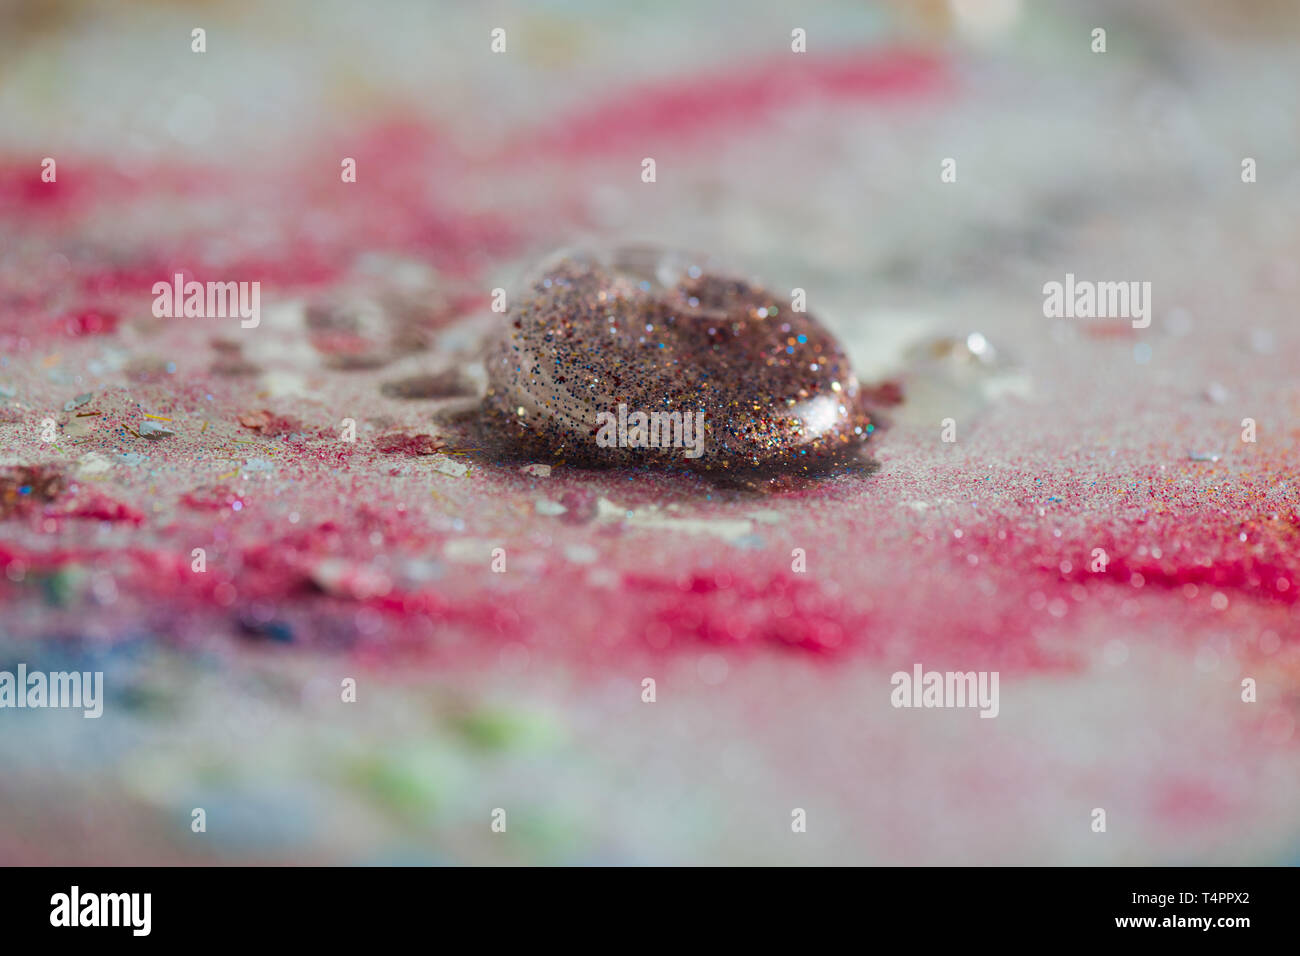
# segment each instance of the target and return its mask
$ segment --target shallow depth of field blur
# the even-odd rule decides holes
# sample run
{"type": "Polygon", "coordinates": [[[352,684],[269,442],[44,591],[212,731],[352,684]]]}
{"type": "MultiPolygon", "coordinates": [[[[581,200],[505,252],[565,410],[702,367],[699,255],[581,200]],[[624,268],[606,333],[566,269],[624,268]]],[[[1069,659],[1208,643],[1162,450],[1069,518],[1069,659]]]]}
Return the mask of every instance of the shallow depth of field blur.
{"type": "Polygon", "coordinates": [[[1300,515],[1296,297],[1300,290],[1300,4],[1277,2],[1053,2],[996,0],[791,3],[0,2],[0,668],[104,671],[105,714],[0,708],[0,862],[12,864],[276,863],[1279,864],[1300,861],[1300,515]],[[527,472],[471,453],[391,454],[377,438],[393,433],[442,435],[482,389],[481,345],[499,326],[488,296],[558,247],[632,240],[711,253],[809,299],[809,309],[841,337],[863,382],[903,395],[869,449],[876,469],[794,489],[736,490],[651,470],[527,472]],[[1001,673],[1000,715],[891,707],[890,674],[914,666],[1001,673]],[[174,275],[262,283],[262,323],[153,317],[151,286],[174,275]],[[1152,323],[1044,317],[1042,287],[1066,277],[1153,283],[1152,323]],[[465,386],[461,398],[405,398],[393,384],[443,371],[465,386]],[[177,435],[151,442],[125,426],[153,413],[177,435]],[[331,439],[344,417],[358,423],[355,447],[331,439]]]}

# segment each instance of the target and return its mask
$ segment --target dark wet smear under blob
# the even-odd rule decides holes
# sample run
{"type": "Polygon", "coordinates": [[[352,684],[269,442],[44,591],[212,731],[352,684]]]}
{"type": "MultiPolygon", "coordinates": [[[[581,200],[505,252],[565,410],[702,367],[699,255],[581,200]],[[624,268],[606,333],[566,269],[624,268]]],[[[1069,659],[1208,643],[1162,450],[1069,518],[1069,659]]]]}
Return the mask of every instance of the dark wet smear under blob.
{"type": "Polygon", "coordinates": [[[799,487],[806,481],[844,474],[869,474],[875,467],[862,448],[878,426],[840,344],[813,316],[793,309],[790,301],[748,281],[717,271],[700,259],[632,246],[600,255],[579,253],[553,258],[510,309],[504,330],[487,354],[488,385],[474,439],[479,451],[499,460],[547,460],[583,467],[648,467],[702,477],[717,485],[770,490],[799,487]],[[684,441],[687,433],[671,431],[667,447],[609,447],[597,441],[604,423],[606,444],[619,433],[610,423],[622,404],[630,421],[635,412],[703,416],[703,444],[684,441]]]}

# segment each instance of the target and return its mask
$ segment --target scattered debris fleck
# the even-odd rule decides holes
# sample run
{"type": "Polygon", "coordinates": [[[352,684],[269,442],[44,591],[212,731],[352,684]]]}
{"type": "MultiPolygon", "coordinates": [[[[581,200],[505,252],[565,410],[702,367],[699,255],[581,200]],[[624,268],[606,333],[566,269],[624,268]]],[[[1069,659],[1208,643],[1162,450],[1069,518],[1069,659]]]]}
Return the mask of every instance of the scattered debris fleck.
{"type": "Polygon", "coordinates": [[[444,442],[426,433],[411,434],[399,432],[379,436],[375,443],[377,450],[386,454],[405,454],[413,456],[433,455],[445,447],[444,442]]]}
{"type": "Polygon", "coordinates": [[[463,477],[468,474],[469,467],[461,462],[443,455],[436,455],[431,463],[434,470],[446,475],[453,477],[463,477]]]}

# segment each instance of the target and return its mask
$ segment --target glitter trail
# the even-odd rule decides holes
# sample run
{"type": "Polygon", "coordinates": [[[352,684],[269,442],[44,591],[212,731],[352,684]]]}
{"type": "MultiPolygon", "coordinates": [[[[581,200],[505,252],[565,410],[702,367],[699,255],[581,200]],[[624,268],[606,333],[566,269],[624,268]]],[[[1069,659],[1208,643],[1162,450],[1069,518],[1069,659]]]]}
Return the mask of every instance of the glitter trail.
{"type": "Polygon", "coordinates": [[[621,92],[615,99],[557,122],[550,130],[534,130],[510,152],[532,157],[550,154],[583,158],[612,155],[641,143],[648,131],[662,144],[666,135],[685,140],[716,135],[721,128],[752,126],[776,110],[797,107],[802,101],[880,101],[931,94],[944,89],[949,81],[941,59],[902,49],[855,52],[811,60],[783,57],[763,63],[757,70],[750,63],[741,68],[657,82],[621,92]]]}

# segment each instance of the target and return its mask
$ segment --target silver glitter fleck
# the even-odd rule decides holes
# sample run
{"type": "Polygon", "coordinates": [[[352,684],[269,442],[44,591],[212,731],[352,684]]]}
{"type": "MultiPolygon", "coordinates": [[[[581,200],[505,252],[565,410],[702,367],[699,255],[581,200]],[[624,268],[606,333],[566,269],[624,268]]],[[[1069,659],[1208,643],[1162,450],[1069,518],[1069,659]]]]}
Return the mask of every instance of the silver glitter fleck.
{"type": "Polygon", "coordinates": [[[154,421],[142,421],[138,430],[142,437],[154,440],[170,437],[174,437],[175,432],[154,421]]]}

